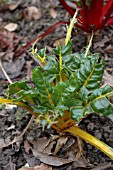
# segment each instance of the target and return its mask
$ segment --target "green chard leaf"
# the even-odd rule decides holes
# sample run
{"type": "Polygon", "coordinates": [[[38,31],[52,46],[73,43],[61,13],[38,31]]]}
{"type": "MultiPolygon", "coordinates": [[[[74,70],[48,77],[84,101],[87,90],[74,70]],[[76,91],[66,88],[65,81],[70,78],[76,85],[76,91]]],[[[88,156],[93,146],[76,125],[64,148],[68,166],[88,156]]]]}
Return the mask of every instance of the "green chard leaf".
{"type": "Polygon", "coordinates": [[[33,80],[37,87],[40,93],[46,96],[50,93],[51,93],[51,89],[52,91],[50,84],[46,79],[46,77],[45,77],[43,72],[41,68],[38,66],[33,70],[32,76],[33,80]]]}
{"type": "Polygon", "coordinates": [[[46,80],[50,83],[55,79],[59,77],[59,68],[58,63],[56,59],[56,56],[54,55],[51,56],[50,57],[49,55],[48,60],[44,68],[45,72],[44,73],[46,80]]]}
{"type": "Polygon", "coordinates": [[[92,92],[88,92],[85,88],[81,91],[80,95],[82,102],[82,106],[76,106],[71,108],[70,110],[72,118],[73,119],[76,121],[80,121],[81,118],[86,117],[84,116],[93,112],[99,113],[101,115],[105,115],[103,116],[113,114],[113,105],[109,100],[109,98],[113,97],[113,88],[109,86],[105,86],[104,88],[97,89],[92,92]]]}
{"type": "Polygon", "coordinates": [[[33,104],[34,103],[32,98],[37,96],[38,95],[34,88],[30,86],[28,86],[26,81],[21,81],[23,82],[14,82],[13,84],[9,85],[8,90],[8,98],[12,98],[14,97],[13,101],[15,101],[15,102],[24,100],[28,102],[29,103],[33,104]],[[18,97],[18,98],[16,97],[17,95],[18,97]]]}
{"type": "Polygon", "coordinates": [[[109,99],[112,95],[113,98],[113,88],[109,86],[105,86],[104,88],[94,90],[89,98],[90,100],[90,104],[92,108],[95,112],[100,113],[102,115],[106,115],[113,114],[113,105],[109,100],[109,99]]]}
{"type": "Polygon", "coordinates": [[[27,85],[26,81],[22,81],[20,82],[14,82],[14,83],[9,85],[8,90],[8,96],[11,96],[21,91],[22,90],[26,90],[26,91],[31,89],[31,87],[27,85]]]}
{"type": "Polygon", "coordinates": [[[69,41],[67,45],[65,46],[60,46],[60,44],[55,48],[53,50],[54,53],[58,55],[61,53],[61,54],[63,57],[67,55],[68,57],[72,52],[72,41],[69,41]]]}
{"type": "Polygon", "coordinates": [[[76,107],[72,107],[70,110],[71,115],[72,119],[73,119],[77,122],[79,122],[84,116],[85,108],[81,106],[74,106],[76,107]]]}
{"type": "Polygon", "coordinates": [[[33,70],[32,76],[34,83],[35,83],[40,94],[39,95],[39,99],[43,106],[44,105],[45,105],[49,107],[52,107],[54,104],[51,97],[52,89],[51,85],[50,84],[47,80],[45,76],[43,70],[42,72],[42,68],[40,68],[39,66],[37,67],[33,70]]]}
{"type": "Polygon", "coordinates": [[[89,90],[92,90],[96,88],[100,87],[101,83],[104,70],[104,60],[102,59],[99,64],[98,62],[99,58],[98,54],[93,54],[95,55],[89,56],[88,57],[83,59],[81,63],[80,68],[76,71],[78,79],[78,90],[82,89],[80,88],[84,86],[89,90]]]}
{"type": "Polygon", "coordinates": [[[39,62],[39,64],[40,62],[42,66],[46,64],[46,48],[39,50],[39,52],[37,54],[37,49],[34,49],[33,47],[32,53],[34,56],[39,62]]]}
{"type": "Polygon", "coordinates": [[[59,101],[60,103],[63,97],[63,94],[66,88],[66,83],[62,82],[60,82],[54,87],[52,95],[53,102],[55,103],[56,106],[59,101]]]}

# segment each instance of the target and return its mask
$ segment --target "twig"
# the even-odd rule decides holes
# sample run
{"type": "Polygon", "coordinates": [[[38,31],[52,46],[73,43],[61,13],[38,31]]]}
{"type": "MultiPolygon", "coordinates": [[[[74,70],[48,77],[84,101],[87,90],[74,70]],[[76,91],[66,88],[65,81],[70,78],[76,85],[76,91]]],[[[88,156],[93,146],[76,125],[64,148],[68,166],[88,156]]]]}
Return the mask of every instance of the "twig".
{"type": "Polygon", "coordinates": [[[0,66],[3,73],[6,78],[11,85],[12,83],[12,82],[5,70],[2,64],[1,59],[0,60],[0,66]]]}
{"type": "Polygon", "coordinates": [[[30,120],[25,128],[22,133],[19,137],[19,138],[23,138],[22,137],[29,128],[34,119],[35,116],[33,114],[30,120]]]}
{"type": "Polygon", "coordinates": [[[26,132],[33,121],[34,119],[34,117],[33,114],[30,120],[27,125],[23,131],[21,135],[15,138],[14,137],[14,141],[13,139],[9,144],[5,144],[1,146],[0,145],[0,149],[6,147],[7,147],[14,144],[15,143],[19,141],[26,132]]]}

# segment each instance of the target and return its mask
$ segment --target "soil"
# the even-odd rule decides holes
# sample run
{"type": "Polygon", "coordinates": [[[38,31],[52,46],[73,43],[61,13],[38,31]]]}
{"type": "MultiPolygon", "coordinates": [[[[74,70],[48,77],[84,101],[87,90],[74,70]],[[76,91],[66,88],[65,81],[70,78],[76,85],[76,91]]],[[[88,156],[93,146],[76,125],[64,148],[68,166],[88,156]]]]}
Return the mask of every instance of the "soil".
{"type": "MultiPolygon", "coordinates": [[[[14,10],[10,10],[6,3],[1,5],[0,10],[0,26],[3,27],[8,24],[12,22],[18,24],[18,28],[14,32],[18,37],[22,37],[22,42],[29,42],[38,35],[42,33],[55,23],[61,20],[68,20],[69,17],[58,1],[52,0],[48,1],[40,0],[23,0],[14,10]],[[34,6],[38,8],[41,15],[38,20],[31,19],[26,17],[25,9],[30,6],[34,6]]],[[[38,165],[45,161],[36,156],[33,151],[34,142],[38,141],[38,139],[42,139],[44,142],[46,136],[48,140],[51,135],[59,135],[52,129],[44,129],[35,122],[34,121],[20,141],[6,147],[1,147],[0,152],[0,170],[17,170],[23,166],[28,165],[31,167],[38,165]]],[[[53,170],[88,170],[86,169],[95,170],[113,170],[113,161],[100,151],[86,142],[82,142],[83,144],[83,152],[81,157],[77,160],[71,162],[63,163],[57,166],[51,161],[47,163],[52,167],[53,170]]],[[[11,109],[5,110],[0,109],[0,146],[9,143],[16,137],[20,135],[28,123],[31,117],[30,115],[19,108],[15,108],[11,109]]],[[[85,130],[91,134],[104,142],[113,148],[113,122],[109,118],[105,117],[92,113],[80,123],[81,128],[85,130]]],[[[112,78],[113,74],[113,60],[112,53],[105,49],[109,49],[113,44],[113,28],[112,26],[97,34],[93,41],[93,45],[91,49],[92,52],[98,52],[100,56],[105,58],[106,66],[106,70],[112,78]]],[[[17,65],[20,64],[20,59],[16,57],[16,63],[12,62],[12,65],[8,66],[13,69],[9,76],[13,82],[22,78],[26,78],[26,77],[30,79],[31,71],[37,63],[34,61],[28,53],[27,53],[20,57],[25,59],[22,59],[21,69],[17,71],[18,73],[16,73],[17,65]],[[17,64],[14,68],[11,66],[17,64]]],[[[64,37],[66,32],[66,28],[64,24],[63,26],[58,27],[55,31],[45,38],[37,43],[37,48],[39,49],[47,47],[47,53],[51,52],[51,48],[55,45],[57,39],[64,37]]],[[[74,40],[73,51],[79,52],[83,51],[88,42],[88,35],[82,31],[75,28],[73,31],[73,42],[74,40]]],[[[72,145],[70,148],[64,151],[60,149],[55,158],[65,158],[73,157],[75,153],[74,154],[72,145]]],[[[8,82],[2,74],[0,74],[0,96],[4,95],[8,86],[8,82]]],[[[15,40],[13,43],[13,50],[15,50],[15,40]]],[[[5,51],[6,47],[0,51],[0,53],[5,51]]],[[[76,140],[77,139],[70,136],[70,139],[76,140]]],[[[51,149],[53,150],[55,147],[55,143],[51,149]]]]}

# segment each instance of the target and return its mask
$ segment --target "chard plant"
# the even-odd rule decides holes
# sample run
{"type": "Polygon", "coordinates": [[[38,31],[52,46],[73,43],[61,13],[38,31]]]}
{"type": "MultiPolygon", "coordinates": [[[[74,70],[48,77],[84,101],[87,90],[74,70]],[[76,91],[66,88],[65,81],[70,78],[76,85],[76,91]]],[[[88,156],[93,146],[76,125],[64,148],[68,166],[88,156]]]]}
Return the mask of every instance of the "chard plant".
{"type": "Polygon", "coordinates": [[[27,81],[14,82],[13,84],[9,85],[7,94],[5,98],[0,98],[0,103],[3,105],[9,104],[13,104],[23,108],[28,111],[37,118],[42,125],[54,128],[57,132],[64,133],[70,133],[75,136],[79,137],[93,145],[99,149],[107,155],[113,160],[113,149],[109,146],[95,137],[81,129],[79,126],[80,121],[93,112],[95,112],[100,115],[113,117],[113,105],[110,101],[113,96],[113,87],[109,86],[101,87],[104,70],[104,59],[99,60],[99,54],[90,54],[89,49],[91,44],[92,38],[91,39],[88,47],[87,47],[85,52],[81,54],[77,53],[72,53],[72,41],[70,38],[72,29],[75,23],[75,14],[68,29],[64,47],[59,44],[53,50],[52,55],[48,56],[46,54],[46,48],[42,49],[37,52],[37,49],[32,48],[32,53],[36,58],[39,64],[32,72],[32,79],[36,87],[28,85],[27,81]]]}

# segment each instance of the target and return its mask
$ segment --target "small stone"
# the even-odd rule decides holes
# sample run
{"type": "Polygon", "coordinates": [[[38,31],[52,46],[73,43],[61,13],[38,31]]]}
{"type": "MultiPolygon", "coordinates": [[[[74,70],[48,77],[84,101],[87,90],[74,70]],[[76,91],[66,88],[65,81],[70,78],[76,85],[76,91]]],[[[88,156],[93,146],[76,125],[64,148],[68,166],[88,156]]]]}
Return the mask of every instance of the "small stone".
{"type": "Polygon", "coordinates": [[[96,138],[101,139],[102,139],[102,135],[97,129],[94,134],[96,138]]]}
{"type": "Polygon", "coordinates": [[[94,123],[89,123],[87,127],[87,129],[93,131],[94,127],[94,123]]]}

